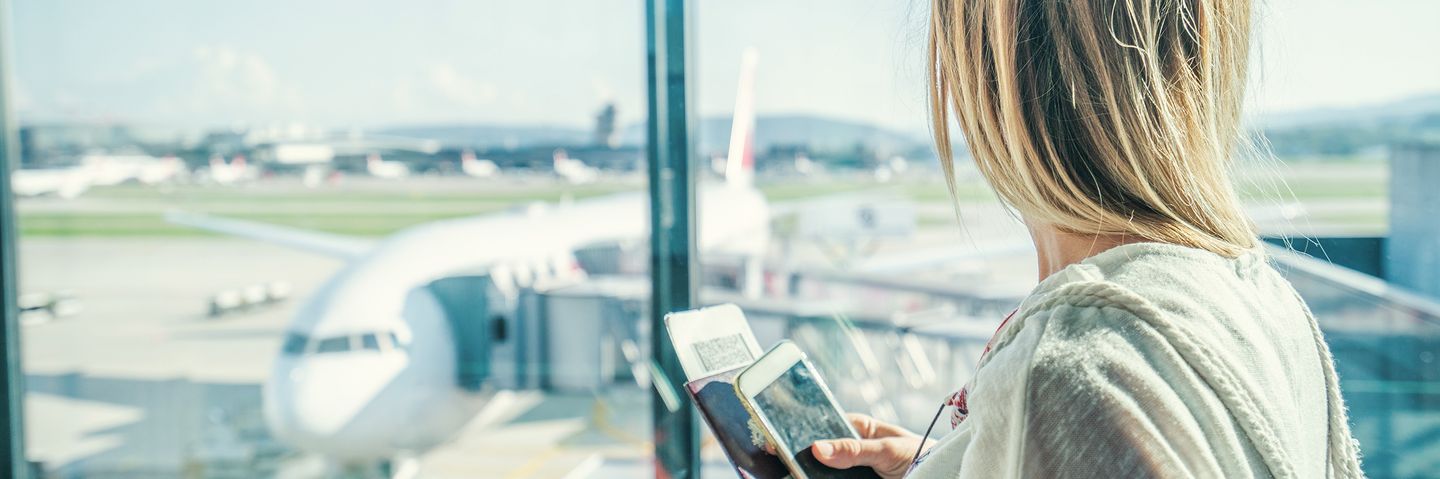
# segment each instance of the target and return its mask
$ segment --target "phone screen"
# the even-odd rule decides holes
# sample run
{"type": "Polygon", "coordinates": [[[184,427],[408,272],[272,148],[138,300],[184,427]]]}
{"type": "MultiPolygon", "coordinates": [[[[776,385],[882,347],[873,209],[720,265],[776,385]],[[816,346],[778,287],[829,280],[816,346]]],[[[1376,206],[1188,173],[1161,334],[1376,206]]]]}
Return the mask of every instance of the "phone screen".
{"type": "Polygon", "coordinates": [[[810,448],[814,441],[821,440],[855,437],[853,430],[846,419],[836,407],[822,384],[805,361],[799,361],[753,397],[753,403],[769,424],[777,441],[782,442],[780,449],[791,454],[796,464],[812,479],[839,478],[873,478],[878,477],[873,470],[864,467],[841,470],[833,469],[818,462],[810,448]]]}

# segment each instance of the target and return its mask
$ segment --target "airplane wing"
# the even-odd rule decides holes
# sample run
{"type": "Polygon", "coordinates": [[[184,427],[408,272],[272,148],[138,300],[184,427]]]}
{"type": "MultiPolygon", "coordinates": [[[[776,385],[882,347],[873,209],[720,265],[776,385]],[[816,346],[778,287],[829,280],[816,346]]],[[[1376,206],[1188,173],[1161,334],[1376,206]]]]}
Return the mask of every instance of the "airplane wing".
{"type": "Polygon", "coordinates": [[[374,246],[374,242],[370,240],[327,233],[256,222],[211,216],[203,214],[172,210],[165,214],[166,220],[171,223],[229,235],[258,240],[309,252],[316,253],[347,260],[355,259],[364,254],[374,246]]]}

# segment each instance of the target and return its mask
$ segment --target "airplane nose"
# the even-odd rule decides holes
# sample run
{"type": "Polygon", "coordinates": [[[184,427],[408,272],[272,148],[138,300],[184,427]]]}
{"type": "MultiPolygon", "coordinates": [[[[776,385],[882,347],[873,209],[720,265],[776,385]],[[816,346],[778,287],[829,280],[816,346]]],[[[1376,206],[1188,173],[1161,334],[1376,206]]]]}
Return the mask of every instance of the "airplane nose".
{"type": "MultiPolygon", "coordinates": [[[[366,440],[367,428],[375,426],[373,415],[367,420],[359,420],[367,411],[373,409],[377,399],[391,383],[398,366],[376,361],[362,361],[372,364],[354,364],[355,360],[337,356],[288,358],[276,364],[265,392],[266,417],[273,432],[278,438],[308,449],[330,450],[341,436],[350,447],[366,440]]],[[[382,410],[372,414],[386,414],[382,410]]]]}
{"type": "Polygon", "coordinates": [[[294,441],[295,436],[296,412],[293,399],[294,395],[292,385],[289,379],[296,366],[293,358],[283,357],[276,362],[271,372],[270,378],[266,381],[263,391],[263,410],[266,422],[273,435],[284,440],[294,441]]]}

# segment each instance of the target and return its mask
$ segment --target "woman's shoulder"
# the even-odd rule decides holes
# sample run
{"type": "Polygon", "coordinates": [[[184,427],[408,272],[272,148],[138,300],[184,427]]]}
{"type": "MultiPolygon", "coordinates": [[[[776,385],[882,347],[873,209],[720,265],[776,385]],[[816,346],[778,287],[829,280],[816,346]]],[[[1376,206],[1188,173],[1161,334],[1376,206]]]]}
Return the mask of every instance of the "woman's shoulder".
{"type": "MultiPolygon", "coordinates": [[[[1301,454],[1305,416],[1324,417],[1323,397],[1311,397],[1325,390],[1305,309],[1291,289],[1258,252],[1234,259],[1174,246],[1147,244],[1122,246],[1048,277],[1017,312],[995,353],[1008,358],[995,362],[1003,367],[989,372],[991,378],[1024,378],[1009,397],[1030,421],[1019,426],[1038,451],[1064,450],[1065,440],[1093,440],[1096,424],[1084,418],[1109,417],[1122,422],[1145,417],[1140,423],[1171,424],[1169,429],[1151,431],[1153,442],[1186,445],[1154,453],[1209,450],[1226,460],[1216,462],[1202,455],[1169,457],[1170,465],[1226,472],[1206,475],[1227,476],[1265,469],[1252,445],[1276,445],[1262,462],[1285,464],[1289,453],[1301,454]],[[1310,412],[1292,405],[1316,405],[1322,409],[1310,412]],[[1279,401],[1262,400],[1270,396],[1286,398],[1279,401]]],[[[1058,467],[1084,458],[1061,456],[1042,461],[1058,467]]],[[[1137,431],[1127,430],[1101,436],[1132,437],[1137,431]]],[[[1140,444],[1115,444],[1117,451],[1140,444]]]]}
{"type": "MultiPolygon", "coordinates": [[[[1015,313],[1020,327],[1042,329],[1050,343],[1063,339],[1078,348],[1092,347],[1096,341],[1126,338],[1133,342],[1137,335],[1152,339],[1143,343],[1159,346],[1174,340],[1205,343],[1212,348],[1228,349],[1238,343],[1231,333],[1248,328],[1256,317],[1294,316],[1294,326],[1303,326],[1303,308],[1287,283],[1272,270],[1259,250],[1232,259],[1201,250],[1159,243],[1140,243],[1118,246],[1052,275],[1035,288],[1015,313]]],[[[1268,330],[1273,325],[1256,325],[1268,330]]]]}
{"type": "Polygon", "coordinates": [[[1140,317],[1169,313],[1185,316],[1201,315],[1209,316],[1291,291],[1269,266],[1260,250],[1253,250],[1232,259],[1203,250],[1161,243],[1135,243],[1115,247],[1062,270],[1043,281],[1021,305],[1020,313],[1034,315],[1058,308],[1098,309],[1140,317]]]}

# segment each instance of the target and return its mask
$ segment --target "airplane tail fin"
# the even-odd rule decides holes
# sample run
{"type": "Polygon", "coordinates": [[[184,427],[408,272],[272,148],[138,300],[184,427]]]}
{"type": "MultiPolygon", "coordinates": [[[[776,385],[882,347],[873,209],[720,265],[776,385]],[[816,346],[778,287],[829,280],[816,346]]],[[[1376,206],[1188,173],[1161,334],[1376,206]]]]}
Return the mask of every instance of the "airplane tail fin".
{"type": "Polygon", "coordinates": [[[568,153],[563,149],[556,149],[552,154],[552,164],[555,171],[558,172],[563,171],[568,165],[568,159],[569,161],[568,153]]]}
{"type": "Polygon", "coordinates": [[[752,46],[746,49],[743,55],[734,111],[732,117],[731,134],[725,171],[727,182],[733,184],[748,185],[753,182],[754,166],[753,140],[755,123],[754,100],[754,77],[757,54],[752,46]]]}

